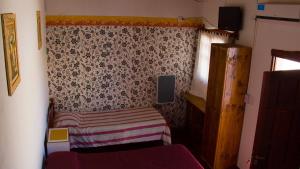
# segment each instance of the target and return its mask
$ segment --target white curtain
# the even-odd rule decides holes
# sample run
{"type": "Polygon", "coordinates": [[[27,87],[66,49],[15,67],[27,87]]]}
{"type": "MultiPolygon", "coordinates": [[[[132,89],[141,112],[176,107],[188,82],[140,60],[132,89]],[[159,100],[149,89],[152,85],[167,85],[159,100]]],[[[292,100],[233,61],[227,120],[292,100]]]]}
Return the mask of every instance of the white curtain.
{"type": "Polygon", "coordinates": [[[207,92],[207,88],[209,69],[210,60],[211,44],[214,43],[227,43],[229,40],[229,34],[225,34],[212,31],[202,30],[199,33],[198,38],[198,42],[197,53],[195,61],[195,66],[193,76],[190,93],[193,95],[200,97],[206,100],[207,92]]]}

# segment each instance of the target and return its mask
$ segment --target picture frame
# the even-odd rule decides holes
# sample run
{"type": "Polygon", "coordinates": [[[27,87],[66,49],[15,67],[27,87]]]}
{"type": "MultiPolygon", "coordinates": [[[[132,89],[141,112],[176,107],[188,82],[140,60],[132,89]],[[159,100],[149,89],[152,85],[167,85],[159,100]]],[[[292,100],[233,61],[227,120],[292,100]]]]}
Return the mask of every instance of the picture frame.
{"type": "Polygon", "coordinates": [[[42,37],[41,22],[41,17],[39,9],[37,12],[36,10],[37,24],[37,30],[38,44],[38,49],[40,50],[42,47],[42,37]]]}
{"type": "Polygon", "coordinates": [[[11,97],[20,83],[21,80],[20,75],[19,61],[18,54],[17,40],[16,23],[16,15],[12,13],[1,14],[2,31],[3,35],[3,43],[5,62],[6,74],[8,91],[8,95],[11,97]]]}

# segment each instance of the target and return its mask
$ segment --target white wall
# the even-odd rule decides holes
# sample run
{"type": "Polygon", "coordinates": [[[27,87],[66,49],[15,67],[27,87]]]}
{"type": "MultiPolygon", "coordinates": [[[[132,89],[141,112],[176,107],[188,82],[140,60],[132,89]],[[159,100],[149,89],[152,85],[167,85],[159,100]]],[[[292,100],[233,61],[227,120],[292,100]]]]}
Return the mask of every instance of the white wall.
{"type": "Polygon", "coordinates": [[[225,6],[225,0],[202,0],[204,1],[200,3],[200,9],[201,7],[200,14],[202,16],[203,16],[207,23],[204,23],[209,26],[216,27],[218,26],[218,11],[220,6],[225,6]]]}
{"type": "Polygon", "coordinates": [[[194,0],[46,0],[46,7],[47,15],[81,15],[116,16],[137,16],[160,17],[179,17],[177,16],[191,17],[200,16],[200,8],[199,3],[194,0]]]}
{"type": "MultiPolygon", "coordinates": [[[[45,67],[46,56],[45,51],[45,44],[44,42],[42,51],[37,49],[37,35],[36,14],[36,10],[41,10],[42,14],[44,14],[44,5],[42,0],[28,0],[25,2],[22,0],[0,0],[0,13],[16,13],[17,21],[17,32],[19,56],[20,65],[21,81],[13,96],[8,96],[7,91],[4,57],[2,35],[2,31],[0,31],[0,169],[40,169],[41,167],[44,150],[43,149],[44,134],[46,123],[46,115],[48,103],[48,91],[45,67]]],[[[43,22],[43,29],[44,27],[44,20],[43,22]]]]}

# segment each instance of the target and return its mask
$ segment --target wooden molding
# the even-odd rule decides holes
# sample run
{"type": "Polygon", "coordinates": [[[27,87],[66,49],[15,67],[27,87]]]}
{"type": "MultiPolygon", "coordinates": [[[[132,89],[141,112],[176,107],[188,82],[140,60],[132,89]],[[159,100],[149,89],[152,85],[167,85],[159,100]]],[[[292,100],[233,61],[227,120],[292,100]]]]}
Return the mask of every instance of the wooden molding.
{"type": "Polygon", "coordinates": [[[197,27],[202,28],[204,25],[202,21],[202,18],[186,18],[182,19],[176,18],[170,18],[148,17],[143,17],[121,16],[46,16],[46,25],[49,26],[64,25],[62,26],[71,25],[105,25],[112,26],[110,25],[117,26],[147,26],[170,27],[197,27]]]}

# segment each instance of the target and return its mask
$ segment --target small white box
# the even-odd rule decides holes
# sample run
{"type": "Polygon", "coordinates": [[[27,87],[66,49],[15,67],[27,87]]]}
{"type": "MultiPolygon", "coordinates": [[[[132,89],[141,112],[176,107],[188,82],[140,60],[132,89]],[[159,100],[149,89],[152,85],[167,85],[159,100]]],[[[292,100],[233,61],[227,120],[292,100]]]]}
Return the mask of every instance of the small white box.
{"type": "Polygon", "coordinates": [[[70,143],[68,142],[48,142],[47,145],[47,151],[48,155],[54,152],[66,151],[70,151],[70,143]]]}
{"type": "Polygon", "coordinates": [[[48,136],[47,149],[47,153],[48,155],[54,152],[63,151],[70,151],[70,147],[69,138],[68,129],[66,128],[51,128],[50,130],[49,128],[48,136]]]}

